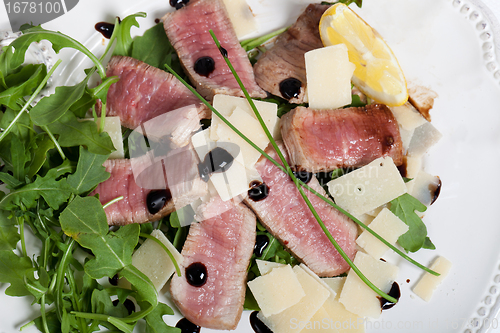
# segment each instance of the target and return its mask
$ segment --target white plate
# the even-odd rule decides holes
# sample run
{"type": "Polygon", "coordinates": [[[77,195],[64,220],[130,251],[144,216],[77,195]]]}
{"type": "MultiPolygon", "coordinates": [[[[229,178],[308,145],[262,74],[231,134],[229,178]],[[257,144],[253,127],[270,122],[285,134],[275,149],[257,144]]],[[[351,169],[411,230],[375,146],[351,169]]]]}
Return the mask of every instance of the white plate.
{"type": "MultiPolygon", "coordinates": [[[[440,176],[443,183],[440,199],[429,209],[425,219],[429,235],[437,248],[435,251],[423,250],[412,256],[426,265],[439,253],[453,262],[452,271],[428,304],[413,295],[410,289],[422,274],[420,270],[399,259],[400,272],[398,280],[402,290],[401,302],[392,309],[384,312],[380,320],[367,323],[367,332],[477,332],[500,331],[496,316],[499,310],[500,278],[499,249],[500,226],[498,215],[500,179],[498,175],[500,156],[500,72],[497,60],[499,27],[493,24],[496,20],[480,1],[471,0],[365,0],[362,10],[354,9],[386,39],[398,58],[408,80],[430,87],[439,94],[432,112],[433,123],[443,134],[443,138],[426,156],[426,171],[440,176]]],[[[59,30],[81,41],[97,54],[103,50],[103,39],[93,28],[95,23],[102,21],[112,22],[115,15],[123,16],[139,11],[148,12],[148,18],[139,21],[142,27],[137,33],[149,27],[169,9],[168,1],[119,1],[85,0],[65,15],[46,24],[46,28],[59,30]]],[[[291,0],[249,0],[263,33],[292,23],[309,1],[291,0]]],[[[15,333],[21,325],[37,316],[36,308],[31,308],[26,300],[8,297],[3,294],[4,286],[0,295],[0,333],[15,333]]],[[[62,52],[66,67],[62,67],[61,82],[73,83],[66,76],[88,65],[80,55],[71,59],[73,52],[62,52]]],[[[236,332],[252,332],[245,313],[236,332]]],[[[178,318],[164,317],[169,323],[174,324],[178,318]]],[[[25,332],[36,332],[35,328],[25,332]]]]}

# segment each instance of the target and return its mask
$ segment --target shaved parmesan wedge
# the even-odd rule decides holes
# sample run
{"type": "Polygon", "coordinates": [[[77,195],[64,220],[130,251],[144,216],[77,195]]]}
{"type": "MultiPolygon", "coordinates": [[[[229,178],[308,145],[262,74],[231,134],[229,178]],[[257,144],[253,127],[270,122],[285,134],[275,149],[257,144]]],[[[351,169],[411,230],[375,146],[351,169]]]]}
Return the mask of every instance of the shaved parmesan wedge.
{"type": "Polygon", "coordinates": [[[421,156],[425,154],[429,148],[435,144],[441,139],[442,135],[431,123],[427,122],[422,125],[416,128],[412,137],[407,153],[410,156],[421,156]]]}
{"type": "MultiPolygon", "coordinates": [[[[175,270],[175,266],[165,250],[153,240],[147,239],[134,253],[132,257],[132,263],[135,267],[149,278],[155,287],[157,291],[161,290],[175,270]]],[[[182,263],[183,257],[160,230],[154,230],[151,235],[161,241],[169,250],[179,265],[182,263]]]]}
{"type": "MultiPolygon", "coordinates": [[[[241,108],[237,106],[231,115],[226,119],[256,145],[261,149],[265,149],[269,143],[269,140],[266,135],[260,124],[256,119],[241,108]]],[[[248,167],[253,167],[259,158],[261,154],[228,126],[224,122],[218,126],[216,133],[218,138],[217,142],[230,142],[236,144],[240,147],[243,157],[244,165],[248,167]]]]}
{"type": "MultiPolygon", "coordinates": [[[[218,94],[214,96],[213,103],[213,107],[226,118],[232,114],[236,107],[239,107],[257,120],[253,110],[248,102],[245,98],[230,96],[228,95],[218,94]]],[[[253,101],[263,120],[266,126],[272,134],[275,127],[277,119],[277,104],[268,102],[253,100],[253,101]]],[[[210,129],[210,138],[215,141],[219,140],[217,133],[218,128],[223,122],[217,115],[213,114],[210,129]]]]}
{"type": "Polygon", "coordinates": [[[312,333],[329,332],[338,332],[361,333],[365,332],[365,319],[346,310],[344,306],[337,300],[334,297],[330,296],[325,302],[322,308],[312,317],[310,321],[303,323],[304,329],[302,332],[312,333]]]}
{"type": "Polygon", "coordinates": [[[315,109],[335,109],[352,103],[351,88],[351,79],[356,66],[349,61],[348,51],[345,44],[338,44],[312,50],[304,54],[305,60],[307,87],[307,94],[310,108],[315,109]]]}
{"type": "MultiPolygon", "coordinates": [[[[361,280],[353,270],[350,270],[341,293],[339,300],[345,307],[349,311],[363,317],[379,318],[381,312],[381,308],[380,301],[377,294],[361,280]]],[[[390,290],[392,284],[396,278],[398,273],[398,267],[389,263],[378,260],[369,255],[362,252],[358,252],[353,262],[365,276],[369,280],[376,286],[386,293],[390,290]]]]}
{"type": "Polygon", "coordinates": [[[321,284],[330,291],[331,295],[335,297],[337,294],[337,292],[335,291],[324,281],[306,265],[302,263],[300,266],[303,270],[313,277],[315,280],[321,284]]]}
{"type": "MultiPolygon", "coordinates": [[[[370,228],[391,244],[394,245],[400,236],[408,231],[409,227],[388,209],[384,208],[370,224],[370,228]]],[[[365,229],[357,239],[356,243],[372,256],[377,259],[381,258],[387,251],[389,247],[383,243],[365,229]]]]}
{"type": "Polygon", "coordinates": [[[239,152],[234,149],[235,147],[232,143],[224,142],[216,142],[210,139],[209,134],[209,128],[193,135],[191,140],[196,152],[201,160],[204,160],[206,155],[213,149],[216,147],[220,147],[226,149],[234,158],[231,166],[224,172],[215,172],[210,175],[210,181],[223,201],[226,201],[242,194],[245,194],[250,188],[249,184],[253,181],[263,181],[254,167],[246,168],[244,162],[241,149],[239,152]]]}
{"type": "Polygon", "coordinates": [[[309,321],[313,316],[323,305],[330,295],[330,291],[326,288],[299,266],[295,266],[293,269],[306,295],[296,304],[286,309],[280,313],[268,317],[264,316],[262,312],[259,312],[257,316],[267,326],[271,329],[273,333],[289,333],[300,332],[302,328],[299,323],[309,321]]]}
{"type": "Polygon", "coordinates": [[[430,269],[440,273],[440,276],[436,276],[429,273],[425,272],[421,278],[417,283],[413,289],[413,292],[418,296],[424,300],[428,302],[431,298],[434,292],[437,287],[449,273],[452,263],[444,257],[440,256],[441,257],[436,258],[432,265],[431,264],[430,269]]]}
{"type": "Polygon", "coordinates": [[[283,265],[285,266],[273,268],[269,273],[258,277],[253,280],[248,282],[248,286],[256,300],[260,308],[263,315],[267,317],[280,313],[284,310],[298,303],[305,295],[305,293],[295,273],[290,265],[283,265]]]}
{"type": "Polygon", "coordinates": [[[399,124],[406,130],[411,131],[427,122],[426,120],[418,111],[413,105],[407,102],[400,106],[393,107],[389,107],[396,119],[399,124]]]}
{"type": "Polygon", "coordinates": [[[334,277],[332,278],[322,278],[323,282],[324,282],[328,285],[330,289],[332,289],[335,293],[336,294],[335,299],[339,298],[346,279],[346,277],[334,277]]]}
{"type": "Polygon", "coordinates": [[[435,198],[436,191],[438,194],[439,188],[441,185],[441,181],[439,177],[431,175],[421,170],[417,175],[411,182],[407,183],[407,185],[412,184],[408,188],[408,193],[419,200],[422,203],[427,206],[431,204],[435,198]]]}
{"type": "Polygon", "coordinates": [[[261,275],[264,275],[268,273],[274,268],[286,266],[287,265],[283,264],[274,262],[265,261],[256,259],[257,266],[261,275]]]}
{"type": "Polygon", "coordinates": [[[407,192],[406,186],[398,170],[391,157],[386,157],[377,159],[363,167],[331,181],[327,184],[330,193],[334,198],[337,204],[355,216],[359,216],[372,210],[386,203],[407,192]]]}
{"type": "Polygon", "coordinates": [[[422,156],[407,156],[406,159],[406,177],[409,178],[415,178],[422,169],[422,156]]]}
{"type": "Polygon", "coordinates": [[[223,0],[228,13],[228,17],[229,17],[238,38],[240,38],[255,32],[257,32],[258,29],[256,20],[250,8],[245,0],[223,0]]]}

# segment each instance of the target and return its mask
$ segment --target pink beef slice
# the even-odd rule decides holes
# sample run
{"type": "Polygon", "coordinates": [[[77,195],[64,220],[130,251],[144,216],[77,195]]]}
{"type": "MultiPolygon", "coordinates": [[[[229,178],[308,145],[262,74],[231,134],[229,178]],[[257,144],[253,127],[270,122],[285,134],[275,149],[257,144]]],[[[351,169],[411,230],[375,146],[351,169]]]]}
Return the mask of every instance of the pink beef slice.
{"type": "Polygon", "coordinates": [[[187,88],[171,74],[130,57],[120,56],[113,56],[108,64],[106,73],[107,77],[118,76],[120,80],[110,86],[107,96],[106,112],[107,116],[119,116],[123,127],[134,129],[151,119],[182,107],[193,105],[197,108],[199,118],[210,118],[211,114],[209,109],[187,88]]]}
{"type": "Polygon", "coordinates": [[[131,159],[117,159],[105,161],[104,166],[110,174],[110,178],[99,185],[90,195],[99,195],[99,200],[103,205],[123,195],[123,199],[112,204],[105,208],[105,211],[109,225],[124,225],[132,223],[143,223],[158,220],[174,211],[187,205],[207,193],[207,185],[199,177],[197,166],[198,160],[193,148],[188,146],[171,151],[163,163],[145,164],[143,158],[131,159]],[[164,206],[154,214],[149,211],[147,201],[148,195],[153,192],[162,193],[166,199],[164,206]],[[164,182],[164,174],[168,179],[164,182]],[[141,165],[147,166],[141,169],[141,165]],[[166,173],[162,170],[166,168],[166,173]],[[134,169],[136,173],[134,178],[134,169]]]}
{"type": "Polygon", "coordinates": [[[236,328],[241,316],[245,296],[246,286],[247,269],[252,255],[256,236],[256,216],[244,205],[231,200],[224,202],[218,197],[213,197],[208,201],[200,206],[197,213],[202,221],[191,225],[188,236],[182,250],[183,260],[181,267],[182,276],[173,275],[170,288],[173,300],[183,315],[196,325],[213,329],[232,330],[236,328]],[[206,282],[201,286],[193,286],[186,280],[186,272],[189,266],[195,263],[202,263],[206,268],[206,282]]]}
{"type": "Polygon", "coordinates": [[[304,54],[311,50],[323,47],[318,28],[320,19],[322,15],[330,5],[310,4],[291,27],[285,32],[280,35],[273,46],[263,54],[254,66],[254,72],[258,85],[266,91],[272,94],[283,98],[289,100],[289,102],[299,104],[307,102],[306,92],[306,75],[304,54]],[[298,80],[301,84],[300,89],[294,94],[283,95],[280,88],[280,83],[291,78],[298,80]]]}
{"type": "Polygon", "coordinates": [[[182,64],[198,92],[207,99],[212,100],[214,94],[223,94],[244,97],[243,93],[208,31],[211,28],[223,47],[227,51],[228,57],[250,95],[254,97],[264,97],[268,95],[256,84],[253,69],[246,53],[240,45],[222,0],[191,0],[186,6],[174,12],[168,13],[162,18],[167,36],[178,54],[182,64]],[[214,62],[214,69],[206,76],[198,74],[194,68],[196,61],[205,57],[210,57],[214,62]]]}
{"type": "MultiPolygon", "coordinates": [[[[330,277],[338,275],[347,271],[349,266],[327,237],[303,199],[290,177],[264,157],[261,157],[255,166],[269,190],[266,198],[255,201],[250,198],[245,198],[245,203],[255,212],[259,219],[269,232],[279,240],[293,255],[304,263],[313,271],[321,277],[330,277]]],[[[350,259],[353,259],[356,253],[356,246],[357,228],[354,222],[310,192],[305,190],[307,196],[323,222],[334,238],[350,259]]],[[[326,197],[326,194],[314,175],[307,185],[326,197]]],[[[271,157],[279,161],[278,155],[270,145],[266,150],[271,157]]],[[[282,143],[280,141],[279,146],[286,159],[289,159],[282,143]]]]}
{"type": "Polygon", "coordinates": [[[281,118],[281,133],[293,166],[300,170],[306,170],[311,172],[330,171],[339,168],[347,168],[360,167],[367,164],[380,157],[391,157],[397,166],[403,163],[403,154],[402,143],[398,123],[387,106],[380,104],[372,104],[365,107],[330,110],[318,110],[302,107],[296,108],[281,118]]]}

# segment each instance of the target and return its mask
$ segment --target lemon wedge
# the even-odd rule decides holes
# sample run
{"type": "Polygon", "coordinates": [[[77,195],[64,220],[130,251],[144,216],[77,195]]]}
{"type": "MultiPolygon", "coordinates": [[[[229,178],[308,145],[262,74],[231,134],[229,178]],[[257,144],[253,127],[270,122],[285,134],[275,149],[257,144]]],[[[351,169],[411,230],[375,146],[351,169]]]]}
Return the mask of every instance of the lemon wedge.
{"type": "Polygon", "coordinates": [[[408,92],[404,75],[395,56],[392,51],[379,34],[354,12],[348,7],[342,3],[337,3],[329,8],[322,16],[319,27],[320,34],[324,47],[343,43],[347,46],[349,59],[356,67],[352,79],[353,84],[365,94],[376,101],[391,106],[398,106],[404,104],[408,99],[408,92]]]}

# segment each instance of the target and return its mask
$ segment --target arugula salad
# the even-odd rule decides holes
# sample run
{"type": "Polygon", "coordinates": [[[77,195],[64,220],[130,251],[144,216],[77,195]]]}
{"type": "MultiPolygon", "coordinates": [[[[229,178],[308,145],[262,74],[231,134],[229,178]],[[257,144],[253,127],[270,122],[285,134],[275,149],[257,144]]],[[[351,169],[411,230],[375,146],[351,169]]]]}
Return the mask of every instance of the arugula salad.
{"type": "MultiPolygon", "coordinates": [[[[140,326],[147,332],[182,332],[179,328],[168,326],[161,317],[174,314],[172,307],[159,301],[156,290],[149,278],[132,265],[132,253],[156,230],[161,230],[180,252],[190,227],[181,227],[179,213],[175,212],[157,222],[109,228],[103,206],[96,197],[88,196],[98,185],[110,177],[102,165],[115,150],[109,134],[102,130],[106,113],[99,117],[94,109],[98,100],[105,106],[108,88],[119,79],[106,76],[105,61],[112,55],[129,56],[158,68],[175,72],[180,79],[187,80],[175,51],[167,39],[162,23],[158,23],[133,39],[131,29],[140,25],[140,19],[147,16],[141,12],[115,21],[113,33],[104,54],[96,56],[80,42],[59,32],[46,30],[39,26],[24,25],[20,36],[0,52],[0,157],[1,161],[0,180],[6,188],[0,194],[0,283],[7,284],[5,295],[16,297],[26,297],[39,306],[40,312],[36,319],[27,318],[21,329],[34,326],[43,333],[68,332],[98,332],[104,328],[111,332],[132,332],[140,326]],[[64,49],[76,50],[90,59],[94,65],[86,69],[84,79],[75,85],[56,87],[53,94],[40,98],[40,93],[58,67],[62,65],[60,59],[49,68],[44,64],[24,64],[29,45],[48,39],[56,53],[64,49]],[[118,276],[127,280],[132,288],[120,288],[115,284],[118,276]],[[80,121],[90,116],[94,121],[80,121]],[[90,84],[97,79],[98,85],[90,84]]],[[[403,257],[423,269],[432,272],[409,258],[405,253],[435,248],[427,234],[426,227],[415,211],[423,212],[427,207],[409,195],[402,195],[391,202],[390,210],[409,225],[410,231],[398,241],[404,252],[397,250],[403,257]]],[[[257,223],[257,236],[264,235],[270,240],[259,256],[253,255],[248,272],[248,281],[260,275],[255,258],[293,266],[299,263],[261,224],[257,223]]],[[[264,50],[260,45],[282,32],[282,29],[265,36],[241,42],[253,63],[264,50]]],[[[277,97],[271,97],[264,100],[278,104],[278,117],[282,116],[297,106],[277,97]]],[[[244,307],[248,310],[259,310],[259,305],[248,289],[244,307]]],[[[321,176],[323,185],[349,171],[339,169],[321,176]]],[[[127,140],[130,130],[122,128],[125,158],[129,157],[127,140]]],[[[353,95],[352,107],[367,105],[357,95],[353,95]]],[[[361,0],[340,2],[361,6],[361,0]]]]}

